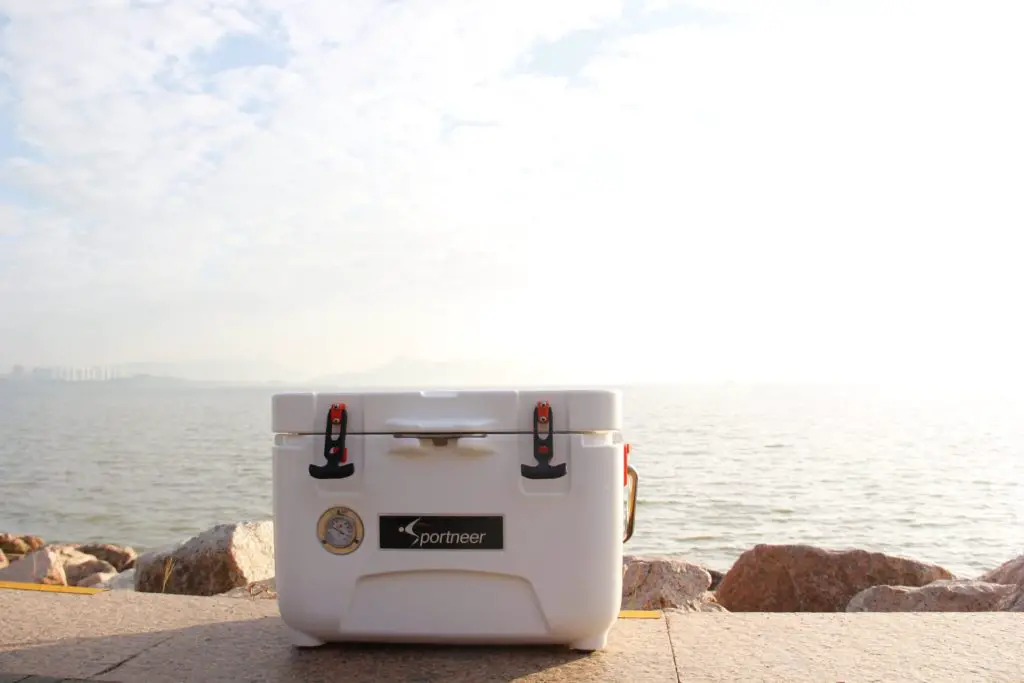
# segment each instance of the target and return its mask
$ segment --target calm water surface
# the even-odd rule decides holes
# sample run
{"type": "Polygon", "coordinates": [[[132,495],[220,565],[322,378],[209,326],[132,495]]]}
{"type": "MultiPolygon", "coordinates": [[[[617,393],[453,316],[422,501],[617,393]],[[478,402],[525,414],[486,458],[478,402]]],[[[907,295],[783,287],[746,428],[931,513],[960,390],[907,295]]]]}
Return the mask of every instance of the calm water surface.
{"type": "MultiPolygon", "coordinates": [[[[642,477],[636,534],[627,551],[676,554],[725,570],[740,552],[758,543],[802,542],[831,547],[855,547],[897,553],[939,563],[958,573],[974,575],[1024,552],[1024,401],[980,395],[894,394],[844,389],[718,386],[625,389],[626,435],[642,477]]],[[[94,384],[15,385],[0,382],[0,531],[38,534],[52,540],[105,541],[150,547],[181,538],[220,522],[271,516],[271,484],[269,414],[270,396],[281,388],[153,387],[94,384]]]]}

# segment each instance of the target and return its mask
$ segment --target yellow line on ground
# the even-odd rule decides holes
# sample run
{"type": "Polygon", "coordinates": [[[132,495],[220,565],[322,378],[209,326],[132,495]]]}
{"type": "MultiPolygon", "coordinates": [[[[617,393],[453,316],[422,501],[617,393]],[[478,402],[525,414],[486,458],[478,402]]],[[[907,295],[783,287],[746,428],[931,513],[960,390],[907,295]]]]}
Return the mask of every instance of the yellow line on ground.
{"type": "MultiPolygon", "coordinates": [[[[108,589],[36,584],[31,583],[0,581],[0,589],[24,590],[73,594],[91,595],[104,592],[108,589]]],[[[622,610],[619,614],[619,619],[659,619],[662,615],[661,610],[622,610]]]]}
{"type": "Polygon", "coordinates": [[[661,618],[662,614],[661,610],[622,610],[619,614],[619,619],[657,619],[661,618]]]}
{"type": "Polygon", "coordinates": [[[22,590],[48,592],[71,594],[92,595],[98,593],[104,592],[108,589],[78,587],[72,586],[47,585],[31,583],[0,581],[0,589],[22,590]]]}

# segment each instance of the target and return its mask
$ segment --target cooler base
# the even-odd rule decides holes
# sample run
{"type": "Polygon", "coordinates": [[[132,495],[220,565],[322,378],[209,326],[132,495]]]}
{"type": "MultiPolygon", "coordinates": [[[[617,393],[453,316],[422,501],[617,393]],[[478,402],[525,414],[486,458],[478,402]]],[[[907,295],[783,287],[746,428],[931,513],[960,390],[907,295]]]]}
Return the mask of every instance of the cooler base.
{"type": "Polygon", "coordinates": [[[610,630],[605,632],[577,640],[569,644],[569,648],[576,651],[585,652],[592,652],[601,650],[606,647],[610,630]]]}
{"type": "Polygon", "coordinates": [[[603,650],[607,645],[610,629],[566,643],[555,639],[543,638],[489,638],[476,636],[450,637],[398,635],[376,636],[337,636],[327,641],[286,626],[290,643],[297,648],[304,649],[320,647],[330,642],[335,643],[366,644],[440,645],[447,646],[457,645],[470,646],[566,646],[572,650],[582,652],[593,652],[603,650]]]}
{"type": "MultiPolygon", "coordinates": [[[[566,646],[580,651],[602,650],[618,618],[621,599],[620,570],[621,556],[608,552],[610,571],[577,577],[564,569],[574,557],[554,557],[548,553],[550,565],[560,569],[535,582],[518,575],[479,570],[431,569],[380,571],[347,577],[339,570],[330,573],[314,564],[319,558],[313,555],[302,573],[293,565],[300,555],[280,555],[277,566],[277,591],[282,622],[293,631],[292,642],[299,647],[315,647],[327,642],[499,646],[566,646]]],[[[395,561],[381,552],[379,563],[395,561]]]]}
{"type": "Polygon", "coordinates": [[[324,645],[326,642],[315,637],[286,626],[288,632],[289,640],[294,647],[301,648],[312,648],[324,645]]]}

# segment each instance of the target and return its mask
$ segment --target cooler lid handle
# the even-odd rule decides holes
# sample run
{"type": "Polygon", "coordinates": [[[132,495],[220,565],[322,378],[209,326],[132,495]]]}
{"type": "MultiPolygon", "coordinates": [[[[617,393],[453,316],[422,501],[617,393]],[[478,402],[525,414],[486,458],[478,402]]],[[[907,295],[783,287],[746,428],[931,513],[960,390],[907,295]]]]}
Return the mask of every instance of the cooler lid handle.
{"type": "Polygon", "coordinates": [[[470,418],[397,418],[387,420],[385,424],[388,431],[396,432],[404,434],[429,434],[442,433],[446,434],[461,433],[477,434],[490,432],[500,424],[498,420],[483,418],[474,419],[470,418]]]}

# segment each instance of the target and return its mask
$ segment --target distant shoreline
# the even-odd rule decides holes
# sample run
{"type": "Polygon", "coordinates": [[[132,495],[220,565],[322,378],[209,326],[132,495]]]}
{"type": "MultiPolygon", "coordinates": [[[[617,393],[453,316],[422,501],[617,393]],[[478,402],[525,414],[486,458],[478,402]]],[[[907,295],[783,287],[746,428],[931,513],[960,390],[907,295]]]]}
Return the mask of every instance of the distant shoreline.
{"type": "Polygon", "coordinates": [[[154,385],[175,386],[179,385],[228,387],[235,386],[263,386],[286,387],[293,384],[278,380],[258,381],[234,380],[197,380],[174,377],[143,375],[122,378],[106,379],[86,379],[76,380],[23,378],[7,376],[0,376],[0,383],[22,386],[123,386],[154,385]]]}

